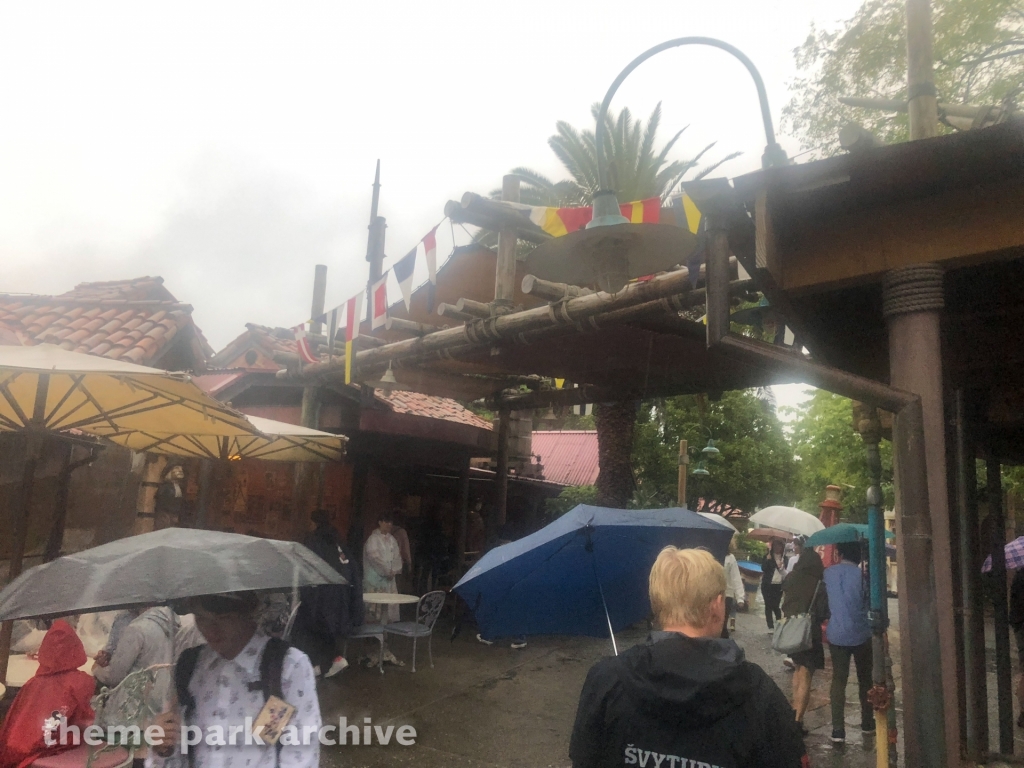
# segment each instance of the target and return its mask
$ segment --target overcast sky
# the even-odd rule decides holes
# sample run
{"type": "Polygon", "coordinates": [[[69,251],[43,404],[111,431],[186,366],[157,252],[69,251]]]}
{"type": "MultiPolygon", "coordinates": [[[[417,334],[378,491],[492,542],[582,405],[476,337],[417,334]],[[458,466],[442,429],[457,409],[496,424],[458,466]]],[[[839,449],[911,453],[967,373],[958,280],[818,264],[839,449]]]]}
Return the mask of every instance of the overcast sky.
{"type": "MultiPolygon", "coordinates": [[[[382,162],[381,214],[388,218],[387,255],[400,258],[443,216],[443,204],[469,190],[487,194],[513,166],[526,165],[557,178],[562,174],[546,143],[559,118],[586,127],[591,109],[623,66],[651,45],[686,34],[720,37],[744,50],[762,72],[777,125],[795,70],[792,53],[814,23],[831,26],[855,12],[858,0],[719,0],[713,3],[648,1],[630,4],[553,0],[542,2],[180,2],[48,2],[0,3],[0,291],[54,294],[81,282],[159,275],[176,298],[193,304],[197,322],[217,349],[244,330],[244,322],[290,326],[308,318],[314,264],[328,264],[327,308],[348,298],[366,281],[366,230],[375,160],[382,162]]],[[[664,135],[689,125],[674,155],[684,159],[716,139],[708,158],[744,151],[721,171],[731,177],[758,167],[764,140],[754,89],[742,65],[718,50],[691,47],[661,54],[631,75],[613,103],[644,117],[662,100],[664,135]]],[[[450,253],[452,241],[447,225],[439,233],[439,259],[450,253]]],[[[800,147],[783,135],[783,145],[793,155],[800,147]]]]}

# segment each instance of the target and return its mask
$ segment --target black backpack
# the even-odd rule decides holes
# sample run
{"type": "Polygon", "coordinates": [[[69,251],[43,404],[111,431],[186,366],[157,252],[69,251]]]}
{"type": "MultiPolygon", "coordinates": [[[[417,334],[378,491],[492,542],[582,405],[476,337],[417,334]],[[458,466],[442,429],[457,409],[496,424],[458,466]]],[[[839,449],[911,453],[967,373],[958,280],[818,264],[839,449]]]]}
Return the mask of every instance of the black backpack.
{"type": "MultiPolygon", "coordinates": [[[[282,639],[270,637],[264,649],[259,664],[260,679],[248,686],[250,691],[262,690],[265,703],[272,695],[284,700],[282,688],[283,663],[290,645],[282,639]]],[[[183,722],[187,723],[194,713],[196,702],[188,688],[204,644],[183,650],[174,668],[174,684],[182,716],[183,722]]],[[[188,750],[189,764],[194,765],[194,750],[188,750]]],[[[279,741],[276,746],[277,758],[279,756],[282,745],[279,741]]]]}

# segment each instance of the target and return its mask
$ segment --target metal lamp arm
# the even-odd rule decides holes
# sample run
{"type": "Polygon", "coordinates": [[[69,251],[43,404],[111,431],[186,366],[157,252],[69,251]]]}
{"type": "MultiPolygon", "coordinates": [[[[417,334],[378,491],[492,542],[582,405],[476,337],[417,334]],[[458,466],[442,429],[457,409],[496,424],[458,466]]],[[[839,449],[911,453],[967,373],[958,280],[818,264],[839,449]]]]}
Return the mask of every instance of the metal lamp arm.
{"type": "Polygon", "coordinates": [[[770,153],[782,152],[776,139],[764,83],[755,65],[742,51],[723,41],[713,38],[698,36],[691,36],[670,40],[651,48],[636,58],[624,68],[609,88],[601,105],[595,133],[595,146],[597,158],[599,187],[602,191],[608,188],[607,170],[603,162],[603,149],[605,141],[605,120],[610,103],[620,85],[641,63],[667,49],[689,45],[705,45],[721,49],[731,54],[745,66],[754,81],[758,96],[764,125],[767,146],[763,161],[766,166],[775,164],[774,159],[769,157],[770,153]]]}

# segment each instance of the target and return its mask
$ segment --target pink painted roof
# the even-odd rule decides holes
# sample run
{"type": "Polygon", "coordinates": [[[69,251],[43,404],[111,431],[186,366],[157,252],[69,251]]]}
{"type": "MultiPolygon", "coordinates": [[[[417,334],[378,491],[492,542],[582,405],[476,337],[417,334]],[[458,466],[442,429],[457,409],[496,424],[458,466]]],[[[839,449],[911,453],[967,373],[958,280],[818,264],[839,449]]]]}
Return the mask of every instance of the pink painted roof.
{"type": "Polygon", "coordinates": [[[568,431],[536,431],[532,433],[532,454],[539,455],[542,468],[542,476],[546,480],[572,486],[595,485],[599,470],[597,432],[593,431],[568,431]]]}
{"type": "Polygon", "coordinates": [[[445,398],[401,390],[389,392],[375,390],[375,397],[389,406],[394,412],[443,420],[463,424],[490,431],[493,427],[491,423],[478,416],[454,400],[445,398]]]}

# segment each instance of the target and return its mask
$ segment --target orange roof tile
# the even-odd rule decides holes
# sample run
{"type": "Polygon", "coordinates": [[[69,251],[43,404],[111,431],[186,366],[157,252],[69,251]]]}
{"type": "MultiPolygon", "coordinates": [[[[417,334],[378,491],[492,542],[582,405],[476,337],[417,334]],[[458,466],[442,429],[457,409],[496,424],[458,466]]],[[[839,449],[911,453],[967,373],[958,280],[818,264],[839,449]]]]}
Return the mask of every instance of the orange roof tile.
{"type": "Polygon", "coordinates": [[[464,424],[482,429],[492,430],[492,424],[461,405],[455,400],[412,392],[398,390],[391,392],[375,391],[376,397],[395,412],[444,420],[464,424]]]}
{"type": "Polygon", "coordinates": [[[55,343],[66,349],[144,364],[158,361],[182,329],[189,328],[198,340],[202,358],[197,360],[191,350],[187,356],[194,361],[193,368],[202,369],[213,352],[202,333],[193,323],[190,306],[180,303],[163,285],[160,277],[143,277],[138,279],[81,284],[59,296],[0,294],[0,344],[24,344],[55,343]]]}

